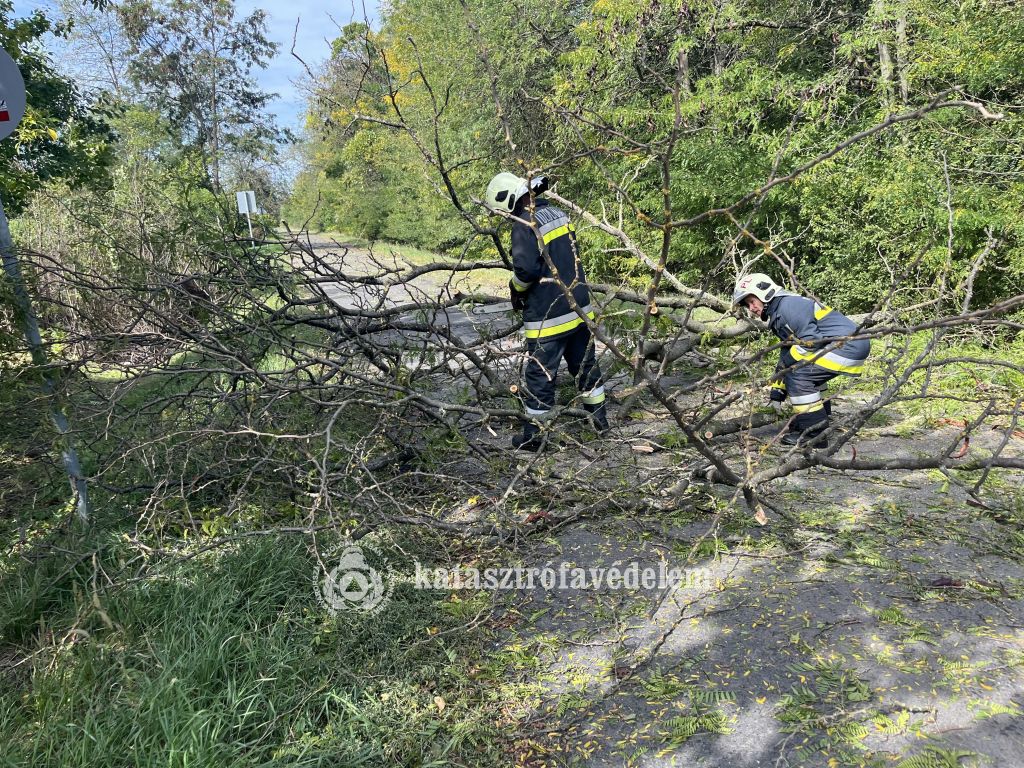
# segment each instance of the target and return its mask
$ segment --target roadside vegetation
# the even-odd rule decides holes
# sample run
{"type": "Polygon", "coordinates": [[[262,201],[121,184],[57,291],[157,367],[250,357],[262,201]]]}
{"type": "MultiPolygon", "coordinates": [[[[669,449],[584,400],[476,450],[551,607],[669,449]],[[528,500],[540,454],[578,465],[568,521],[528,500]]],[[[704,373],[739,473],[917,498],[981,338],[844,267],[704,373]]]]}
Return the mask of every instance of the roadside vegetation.
{"type": "Polygon", "coordinates": [[[307,132],[298,138],[275,126],[253,74],[282,52],[268,39],[265,12],[240,13],[231,0],[71,3],[23,19],[0,0],[0,42],[26,73],[30,111],[15,135],[0,146],[0,190],[44,343],[34,362],[10,280],[0,284],[0,765],[581,767],[590,766],[742,765],[943,767],[1017,764],[1024,690],[1024,240],[1024,16],[1011,0],[933,0],[520,3],[393,0],[374,23],[339,28],[328,61],[307,63],[307,132]],[[544,454],[511,452],[508,438],[522,423],[520,317],[508,310],[508,222],[478,206],[488,179],[500,169],[552,177],[551,201],[570,212],[599,313],[596,331],[614,429],[600,440],[565,378],[544,454]],[[863,377],[835,382],[835,427],[822,449],[782,449],[784,422],[766,403],[779,345],[727,301],[738,273],[764,270],[784,285],[856,317],[873,350],[863,377]],[[632,562],[702,570],[704,587],[653,591],[414,588],[419,567],[541,567],[562,562],[592,568],[632,562]],[[323,592],[347,545],[376,552],[394,587],[380,612],[336,611],[323,592]],[[77,516],[61,453],[73,443],[90,490],[88,514],[77,516]],[[253,189],[263,208],[252,235],[235,210],[234,190],[253,189]],[[57,434],[47,408],[66,413],[72,432],[57,434]],[[302,170],[291,180],[280,159],[298,151],[302,170]]]}

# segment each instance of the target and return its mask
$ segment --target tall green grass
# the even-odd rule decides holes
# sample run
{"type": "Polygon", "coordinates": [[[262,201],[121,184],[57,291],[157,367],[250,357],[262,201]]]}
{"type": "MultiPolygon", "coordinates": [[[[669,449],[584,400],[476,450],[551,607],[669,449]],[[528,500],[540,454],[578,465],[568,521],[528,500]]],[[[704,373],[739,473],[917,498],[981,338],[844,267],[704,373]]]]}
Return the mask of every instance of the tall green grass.
{"type": "Polygon", "coordinates": [[[503,764],[494,727],[494,705],[466,671],[479,660],[481,637],[460,629],[466,618],[446,609],[441,594],[398,587],[388,607],[376,616],[326,614],[314,598],[315,561],[301,537],[249,538],[230,549],[150,566],[144,577],[132,580],[127,543],[116,536],[91,541],[96,557],[65,554],[23,561],[0,576],[0,764],[42,766],[422,766],[503,764]]]}

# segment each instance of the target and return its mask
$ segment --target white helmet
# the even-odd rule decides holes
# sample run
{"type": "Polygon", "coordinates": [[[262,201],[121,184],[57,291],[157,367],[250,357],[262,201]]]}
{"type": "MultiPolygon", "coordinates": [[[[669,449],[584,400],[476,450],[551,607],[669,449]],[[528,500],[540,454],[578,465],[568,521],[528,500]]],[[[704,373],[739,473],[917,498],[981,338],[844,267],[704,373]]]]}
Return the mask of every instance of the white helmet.
{"type": "Polygon", "coordinates": [[[738,279],[733,292],[732,301],[733,306],[740,304],[748,296],[752,295],[758,298],[762,303],[766,304],[771,301],[782,288],[773,281],[768,275],[761,273],[752,273],[738,279]]]}
{"type": "Polygon", "coordinates": [[[485,195],[485,202],[490,209],[501,211],[512,212],[520,198],[528,193],[531,187],[536,196],[548,189],[548,177],[541,176],[533,177],[528,188],[526,179],[507,172],[501,172],[492,178],[487,187],[485,195]]]}

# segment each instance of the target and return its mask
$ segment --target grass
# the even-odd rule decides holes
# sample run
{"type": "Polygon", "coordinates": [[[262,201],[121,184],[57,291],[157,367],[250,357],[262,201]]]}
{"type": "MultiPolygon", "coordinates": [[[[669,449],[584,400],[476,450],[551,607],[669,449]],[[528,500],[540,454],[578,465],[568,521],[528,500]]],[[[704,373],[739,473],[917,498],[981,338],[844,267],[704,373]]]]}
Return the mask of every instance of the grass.
{"type": "Polygon", "coordinates": [[[316,562],[302,537],[243,539],[235,546],[183,561],[168,561],[148,569],[143,578],[131,580],[125,567],[132,554],[121,536],[91,536],[92,556],[52,555],[42,560],[6,562],[0,610],[4,686],[0,698],[0,752],[6,764],[69,766],[122,765],[200,766],[285,765],[380,766],[503,765],[495,725],[494,704],[470,678],[470,667],[481,659],[480,636],[466,630],[461,612],[445,610],[445,595],[398,586],[388,608],[375,616],[344,614],[336,619],[318,606],[312,594],[316,562]]]}
{"type": "MultiPolygon", "coordinates": [[[[93,490],[94,520],[87,532],[68,527],[67,487],[50,456],[28,459],[24,451],[47,426],[33,386],[3,392],[3,413],[16,415],[0,432],[0,535],[13,546],[0,555],[0,765],[104,766],[109,765],[213,766],[272,765],[391,766],[508,765],[504,741],[496,724],[512,698],[501,672],[482,686],[479,676],[488,666],[486,630],[467,628],[478,604],[470,599],[398,585],[386,610],[377,615],[330,615],[314,598],[316,563],[307,537],[291,534],[245,538],[205,553],[196,552],[214,537],[271,527],[281,513],[268,493],[261,507],[224,517],[216,497],[163,506],[148,518],[147,530],[134,528],[142,499],[93,490]],[[184,560],[161,553],[196,554],[184,560]]],[[[183,352],[173,376],[145,377],[120,403],[134,409],[157,397],[188,391],[202,375],[187,370],[200,357],[183,352]]],[[[445,547],[420,533],[418,542],[396,542],[394,566],[416,555],[425,565],[445,547]]],[[[284,361],[271,348],[261,364],[270,372],[284,361]]],[[[93,377],[111,385],[123,377],[100,373],[93,377]]]]}
{"type": "MultiPolygon", "coordinates": [[[[1024,338],[1017,338],[999,345],[997,351],[983,339],[975,337],[965,331],[957,336],[950,333],[928,358],[933,363],[963,359],[993,361],[987,365],[966,361],[937,365],[915,372],[902,390],[906,396],[925,395],[900,402],[895,406],[907,416],[921,417],[930,425],[941,424],[943,419],[972,419],[993,399],[1005,406],[1011,406],[1024,386],[1024,375],[1003,364],[1020,367],[1024,364],[1024,338]]],[[[849,380],[844,389],[871,397],[890,381],[884,380],[885,364],[900,374],[922,353],[933,336],[928,332],[919,332],[908,338],[897,336],[873,341],[871,355],[862,378],[849,380]]]]}

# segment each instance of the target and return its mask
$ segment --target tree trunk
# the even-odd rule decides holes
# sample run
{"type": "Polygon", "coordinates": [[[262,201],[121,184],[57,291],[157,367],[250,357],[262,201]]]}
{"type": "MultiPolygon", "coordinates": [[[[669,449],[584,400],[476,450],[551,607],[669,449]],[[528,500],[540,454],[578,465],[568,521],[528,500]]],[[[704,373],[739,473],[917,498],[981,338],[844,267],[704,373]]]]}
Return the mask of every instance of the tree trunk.
{"type": "Polygon", "coordinates": [[[905,105],[909,102],[909,86],[907,72],[909,59],[908,28],[908,15],[907,2],[903,0],[900,6],[899,13],[896,23],[896,51],[897,71],[900,101],[905,105]]]}
{"type": "MultiPolygon", "coordinates": [[[[893,83],[893,76],[894,70],[892,57],[888,43],[883,38],[878,44],[880,84],[883,102],[887,105],[892,103],[893,83]]],[[[885,0],[872,0],[872,6],[880,31],[884,33],[888,26],[885,20],[885,0]]]]}
{"type": "Polygon", "coordinates": [[[218,100],[218,61],[219,51],[216,38],[216,19],[213,15],[210,21],[208,41],[209,45],[209,54],[211,58],[211,117],[211,170],[213,191],[217,194],[221,194],[221,188],[219,172],[219,125],[218,100]]]}

